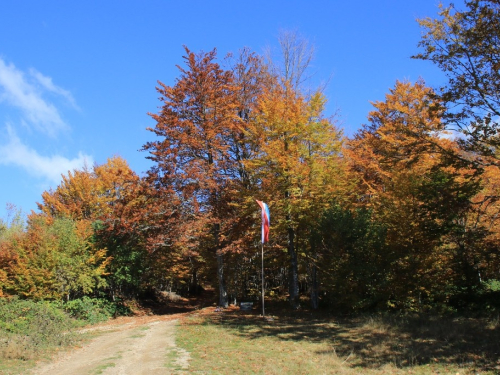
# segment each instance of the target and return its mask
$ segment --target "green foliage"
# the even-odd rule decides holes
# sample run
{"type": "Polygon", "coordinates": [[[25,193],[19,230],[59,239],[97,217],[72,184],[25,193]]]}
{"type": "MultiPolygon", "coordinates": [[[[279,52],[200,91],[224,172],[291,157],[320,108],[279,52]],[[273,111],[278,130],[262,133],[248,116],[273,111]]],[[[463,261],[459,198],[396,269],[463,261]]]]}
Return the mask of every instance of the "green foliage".
{"type": "Polygon", "coordinates": [[[0,299],[0,358],[9,359],[19,359],[26,360],[31,359],[52,348],[62,346],[68,345],[74,342],[76,338],[70,331],[76,326],[75,321],[68,316],[62,309],[60,303],[46,302],[36,302],[29,300],[21,300],[16,298],[10,300],[4,299],[0,299]]]}
{"type": "Polygon", "coordinates": [[[492,279],[494,280],[483,281],[473,287],[465,287],[455,286],[449,304],[456,309],[462,311],[467,311],[470,313],[490,314],[500,312],[500,280],[492,279]]]}
{"type": "MultiPolygon", "coordinates": [[[[142,242],[146,235],[134,230],[121,230],[101,220],[97,220],[92,225],[94,233],[93,240],[100,247],[107,249],[107,255],[113,258],[108,267],[109,274],[106,279],[112,297],[117,295],[123,297],[136,297],[145,283],[145,274],[150,262],[145,247],[142,242]]],[[[121,225],[126,221],[122,218],[121,225]]]]}
{"type": "Polygon", "coordinates": [[[131,312],[123,305],[109,301],[105,299],[95,298],[91,298],[85,295],[84,297],[66,302],[63,306],[64,310],[69,313],[73,317],[82,320],[88,323],[93,324],[107,320],[112,317],[118,315],[126,315],[131,312]]]}
{"type": "Polygon", "coordinates": [[[493,292],[500,292],[500,280],[489,280],[485,282],[483,282],[483,286],[486,291],[493,292]]]}
{"type": "Polygon", "coordinates": [[[323,302],[332,307],[343,310],[354,310],[371,308],[377,304],[383,296],[387,274],[386,272],[389,259],[384,256],[386,251],[385,244],[386,229],[377,222],[372,221],[371,212],[365,209],[360,209],[353,211],[345,209],[335,204],[324,213],[311,239],[320,254],[318,260],[322,290],[326,293],[323,302]]]}
{"type": "Polygon", "coordinates": [[[95,268],[92,258],[91,250],[91,246],[88,238],[83,238],[78,234],[76,226],[72,220],[66,219],[56,219],[52,225],[48,228],[48,233],[56,238],[57,254],[57,263],[55,269],[55,276],[61,289],[66,297],[92,293],[95,288],[103,287],[107,284],[101,276],[99,267],[95,268]]]}
{"type": "Polygon", "coordinates": [[[8,244],[9,251],[16,255],[16,259],[8,266],[10,275],[6,288],[9,293],[35,299],[68,299],[91,293],[98,288],[103,288],[106,284],[104,277],[106,265],[108,261],[105,257],[105,249],[95,249],[90,241],[90,232],[86,222],[76,222],[67,218],[58,218],[52,221],[43,216],[36,216],[31,218],[26,232],[21,236],[8,244]]]}

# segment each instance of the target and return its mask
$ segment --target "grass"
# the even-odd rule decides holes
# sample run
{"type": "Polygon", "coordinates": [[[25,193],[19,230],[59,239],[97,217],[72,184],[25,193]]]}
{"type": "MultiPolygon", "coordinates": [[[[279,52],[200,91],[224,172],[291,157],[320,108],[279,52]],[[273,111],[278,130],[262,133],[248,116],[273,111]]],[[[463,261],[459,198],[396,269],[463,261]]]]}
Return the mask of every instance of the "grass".
{"type": "Polygon", "coordinates": [[[112,362],[110,362],[98,366],[92,373],[92,375],[98,375],[103,373],[106,369],[111,368],[116,366],[116,364],[112,362]]]}
{"type": "Polygon", "coordinates": [[[140,327],[136,329],[135,329],[133,334],[128,337],[135,338],[141,338],[146,336],[145,330],[146,331],[150,329],[150,327],[146,326],[142,326],[144,327],[140,327]]]}
{"type": "Polygon", "coordinates": [[[500,327],[498,319],[483,319],[379,316],[337,320],[330,317],[317,317],[301,313],[278,317],[271,321],[235,310],[226,310],[220,313],[201,314],[184,319],[178,333],[177,344],[191,353],[191,358],[189,371],[193,373],[224,374],[360,374],[500,374],[500,327]]]}
{"type": "MultiPolygon", "coordinates": [[[[500,317],[488,318],[448,318],[432,316],[407,316],[381,315],[350,318],[336,318],[306,311],[290,312],[268,309],[275,315],[273,320],[264,320],[257,311],[245,312],[232,308],[217,312],[212,306],[191,313],[183,319],[177,333],[177,346],[166,355],[166,367],[177,373],[230,374],[368,374],[500,374],[500,317]],[[178,359],[184,355],[184,349],[190,353],[189,370],[178,359]]],[[[8,303],[0,300],[0,374],[27,373],[34,362],[68,346],[76,345],[83,337],[70,334],[75,323],[56,305],[17,300],[8,303]]],[[[109,358],[98,371],[114,366],[113,358],[109,358]]],[[[149,327],[140,327],[133,334],[144,335],[149,327]]],[[[159,314],[172,313],[170,308],[159,314]]],[[[172,312],[184,312],[187,307],[172,312]]]]}
{"type": "Polygon", "coordinates": [[[174,373],[185,373],[184,363],[180,362],[179,358],[183,356],[183,349],[175,348],[171,348],[167,353],[166,357],[166,361],[164,365],[165,368],[174,373]]]}

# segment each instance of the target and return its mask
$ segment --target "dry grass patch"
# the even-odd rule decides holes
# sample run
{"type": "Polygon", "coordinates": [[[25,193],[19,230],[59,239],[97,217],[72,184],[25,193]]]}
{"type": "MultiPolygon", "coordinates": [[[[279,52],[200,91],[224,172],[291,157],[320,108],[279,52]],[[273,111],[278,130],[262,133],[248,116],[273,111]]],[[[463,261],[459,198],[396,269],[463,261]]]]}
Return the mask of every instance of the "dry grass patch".
{"type": "Polygon", "coordinates": [[[339,320],[325,317],[319,318],[302,315],[276,317],[270,322],[256,315],[246,314],[233,309],[215,313],[213,308],[203,310],[200,314],[184,319],[178,334],[178,345],[191,353],[190,371],[211,374],[249,373],[264,374],[431,374],[496,374],[500,372],[500,333],[498,324],[487,320],[467,319],[374,317],[339,320]]]}

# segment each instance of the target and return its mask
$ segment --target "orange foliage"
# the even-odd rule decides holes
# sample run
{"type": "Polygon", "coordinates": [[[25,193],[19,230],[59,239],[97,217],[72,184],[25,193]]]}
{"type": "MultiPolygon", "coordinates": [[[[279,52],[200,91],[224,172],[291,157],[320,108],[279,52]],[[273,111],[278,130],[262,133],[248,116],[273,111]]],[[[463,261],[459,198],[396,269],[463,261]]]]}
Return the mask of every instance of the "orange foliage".
{"type": "Polygon", "coordinates": [[[112,206],[117,199],[119,199],[127,184],[135,181],[139,178],[130,168],[125,160],[119,156],[108,159],[107,163],[100,165],[96,165],[90,170],[87,166],[82,170],[69,171],[67,176],[63,175],[61,184],[53,191],[44,192],[42,195],[43,203],[37,203],[40,210],[50,216],[59,217],[70,217],[75,220],[93,220],[112,211],[112,206]]]}

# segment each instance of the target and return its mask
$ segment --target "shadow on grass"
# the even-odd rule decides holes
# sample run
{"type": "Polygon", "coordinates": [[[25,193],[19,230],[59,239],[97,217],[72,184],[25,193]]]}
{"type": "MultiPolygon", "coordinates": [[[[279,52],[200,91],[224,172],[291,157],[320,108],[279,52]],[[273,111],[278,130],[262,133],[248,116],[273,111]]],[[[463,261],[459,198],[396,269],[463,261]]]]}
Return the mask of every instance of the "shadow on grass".
{"type": "Polygon", "coordinates": [[[342,358],[348,358],[351,366],[361,368],[377,368],[389,364],[403,368],[411,366],[431,364],[456,365],[480,371],[492,371],[496,374],[500,369],[500,319],[480,319],[431,317],[407,317],[385,316],[340,319],[303,312],[275,317],[274,321],[268,321],[257,315],[256,309],[250,314],[232,310],[213,315],[211,319],[213,323],[232,329],[236,334],[247,339],[257,339],[261,337],[274,337],[280,340],[287,340],[326,343],[329,349],[315,352],[320,355],[336,355],[342,358]]]}

